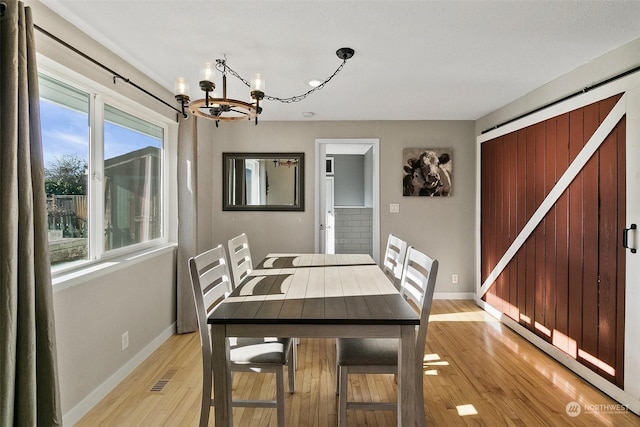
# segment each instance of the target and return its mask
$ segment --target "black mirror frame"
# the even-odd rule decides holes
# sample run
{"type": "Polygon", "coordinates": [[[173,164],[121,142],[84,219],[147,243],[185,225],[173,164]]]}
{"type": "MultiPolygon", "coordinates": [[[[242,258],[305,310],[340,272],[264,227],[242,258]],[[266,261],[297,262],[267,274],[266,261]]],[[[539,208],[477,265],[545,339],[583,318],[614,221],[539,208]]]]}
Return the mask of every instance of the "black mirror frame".
{"type": "Polygon", "coordinates": [[[222,183],[223,189],[222,193],[223,203],[222,202],[223,211],[305,211],[305,206],[304,175],[305,174],[304,159],[304,152],[280,152],[276,153],[252,152],[222,152],[222,183]],[[298,193],[298,205],[232,205],[228,203],[229,198],[228,173],[228,160],[233,159],[283,159],[281,158],[292,159],[297,159],[299,168],[297,181],[298,193]]]}

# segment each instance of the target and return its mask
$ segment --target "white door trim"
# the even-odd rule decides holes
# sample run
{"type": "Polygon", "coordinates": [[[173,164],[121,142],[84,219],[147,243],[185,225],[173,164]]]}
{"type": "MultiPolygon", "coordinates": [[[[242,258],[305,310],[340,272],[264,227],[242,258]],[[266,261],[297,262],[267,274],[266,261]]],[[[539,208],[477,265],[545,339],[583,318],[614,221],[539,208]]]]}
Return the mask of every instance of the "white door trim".
{"type": "MultiPolygon", "coordinates": [[[[625,325],[625,356],[624,367],[625,371],[624,390],[636,399],[630,407],[636,414],[640,414],[640,330],[637,326],[640,322],[640,286],[638,286],[638,277],[640,277],[640,251],[634,254],[626,250],[625,325]]],[[[626,221],[625,228],[640,221],[640,197],[638,197],[640,190],[640,146],[638,142],[640,138],[640,86],[624,94],[627,99],[626,159],[627,180],[626,185],[627,200],[626,207],[626,221]]],[[[636,230],[631,247],[637,248],[640,241],[636,230]]]]}

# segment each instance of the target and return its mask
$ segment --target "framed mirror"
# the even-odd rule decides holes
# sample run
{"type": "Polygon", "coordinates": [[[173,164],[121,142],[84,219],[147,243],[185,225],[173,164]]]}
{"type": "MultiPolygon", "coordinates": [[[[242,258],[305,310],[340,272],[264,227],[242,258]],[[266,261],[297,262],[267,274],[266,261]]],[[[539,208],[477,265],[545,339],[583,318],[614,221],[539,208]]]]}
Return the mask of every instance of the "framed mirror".
{"type": "Polygon", "coordinates": [[[304,153],[223,153],[223,211],[304,211],[304,153]]]}

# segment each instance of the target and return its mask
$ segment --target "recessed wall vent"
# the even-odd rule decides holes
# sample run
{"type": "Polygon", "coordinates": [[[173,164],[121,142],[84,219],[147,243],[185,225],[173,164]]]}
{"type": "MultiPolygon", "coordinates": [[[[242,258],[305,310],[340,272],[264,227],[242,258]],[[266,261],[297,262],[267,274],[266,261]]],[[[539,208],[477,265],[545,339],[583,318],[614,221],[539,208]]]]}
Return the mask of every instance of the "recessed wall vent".
{"type": "Polygon", "coordinates": [[[170,369],[163,374],[154,384],[150,389],[149,391],[152,392],[158,393],[162,391],[167,384],[169,383],[170,379],[174,376],[177,371],[177,369],[170,369]]]}

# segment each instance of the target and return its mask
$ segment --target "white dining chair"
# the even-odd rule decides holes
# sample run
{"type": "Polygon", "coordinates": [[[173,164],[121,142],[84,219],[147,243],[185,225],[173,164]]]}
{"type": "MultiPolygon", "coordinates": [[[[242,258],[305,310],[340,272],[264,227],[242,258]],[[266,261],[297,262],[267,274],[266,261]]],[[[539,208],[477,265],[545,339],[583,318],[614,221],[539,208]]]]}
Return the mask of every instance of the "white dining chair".
{"type": "MultiPolygon", "coordinates": [[[[228,241],[228,251],[233,279],[233,286],[234,288],[240,285],[253,270],[253,265],[247,233],[242,233],[228,241]]],[[[293,366],[294,370],[297,370],[297,347],[301,341],[297,338],[294,338],[295,345],[293,351],[293,366]]]]}
{"type": "Polygon", "coordinates": [[[242,282],[253,270],[253,265],[247,234],[243,233],[228,241],[228,246],[229,260],[231,267],[231,271],[233,278],[233,288],[239,286],[242,282]]]}
{"type": "MultiPolygon", "coordinates": [[[[212,363],[226,363],[212,360],[210,328],[207,322],[208,317],[232,290],[230,278],[223,246],[219,245],[214,248],[189,259],[189,266],[196,310],[202,351],[203,373],[200,427],[208,426],[210,407],[214,405],[212,394],[212,363]]],[[[295,372],[292,361],[292,338],[229,338],[230,356],[229,366],[231,371],[274,373],[276,377],[276,400],[232,400],[232,406],[276,407],[278,426],[284,426],[284,365],[288,365],[289,392],[295,392],[295,372]]]]}
{"type": "MultiPolygon", "coordinates": [[[[338,401],[338,426],[346,426],[347,409],[375,410],[397,410],[397,402],[347,402],[348,374],[398,374],[398,339],[360,338],[338,338],[336,342],[337,351],[338,401]]],[[[422,363],[424,355],[429,316],[431,308],[438,267],[438,261],[433,259],[414,248],[409,246],[401,279],[402,293],[408,301],[420,311],[420,321],[416,335],[416,361],[418,365],[416,390],[416,417],[419,425],[424,425],[425,421],[424,410],[422,363]]]]}
{"type": "Polygon", "coordinates": [[[394,285],[399,289],[407,247],[407,242],[392,234],[389,234],[385,251],[381,266],[384,272],[394,285]]]}

